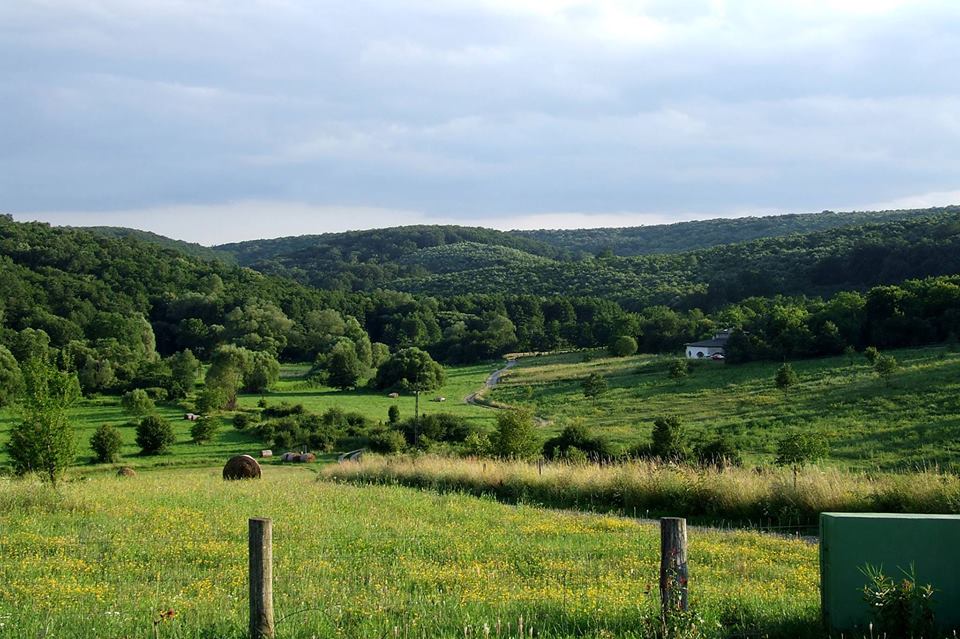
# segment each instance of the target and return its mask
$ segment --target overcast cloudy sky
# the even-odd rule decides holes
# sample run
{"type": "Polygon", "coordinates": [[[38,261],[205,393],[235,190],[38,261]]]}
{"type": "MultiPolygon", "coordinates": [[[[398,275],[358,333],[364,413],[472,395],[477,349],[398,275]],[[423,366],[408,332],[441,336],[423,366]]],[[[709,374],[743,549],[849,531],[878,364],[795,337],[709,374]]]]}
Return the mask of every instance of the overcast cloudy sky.
{"type": "Polygon", "coordinates": [[[349,0],[12,0],[0,2],[0,210],[21,219],[133,226],[203,243],[422,222],[451,222],[507,228],[606,226],[749,214],[960,203],[960,3],[886,0],[652,0],[349,0]]]}

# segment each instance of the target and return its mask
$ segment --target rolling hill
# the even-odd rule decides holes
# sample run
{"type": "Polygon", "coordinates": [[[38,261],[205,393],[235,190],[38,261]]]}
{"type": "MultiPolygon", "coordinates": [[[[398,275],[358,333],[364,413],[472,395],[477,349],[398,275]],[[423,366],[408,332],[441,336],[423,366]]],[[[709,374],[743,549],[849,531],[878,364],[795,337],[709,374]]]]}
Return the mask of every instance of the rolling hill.
{"type": "Polygon", "coordinates": [[[614,299],[634,309],[659,303],[678,308],[714,308],[752,296],[791,295],[825,295],[844,289],[861,290],[880,284],[898,283],[906,279],[960,272],[960,206],[920,211],[837,214],[697,222],[645,229],[594,230],[544,233],[539,239],[491,230],[456,227],[410,227],[251,242],[217,247],[218,251],[230,251],[241,264],[269,274],[288,277],[319,288],[346,291],[394,290],[441,297],[509,292],[538,295],[599,296],[614,299]],[[622,237],[666,237],[662,252],[632,256],[573,256],[571,237],[601,237],[603,231],[616,231],[622,237]],[[759,233],[763,229],[772,236],[672,253],[681,233],[719,242],[759,233]],[[793,229],[817,227],[822,229],[797,234],[793,229]],[[563,239],[562,246],[551,246],[545,239],[563,239]]]}

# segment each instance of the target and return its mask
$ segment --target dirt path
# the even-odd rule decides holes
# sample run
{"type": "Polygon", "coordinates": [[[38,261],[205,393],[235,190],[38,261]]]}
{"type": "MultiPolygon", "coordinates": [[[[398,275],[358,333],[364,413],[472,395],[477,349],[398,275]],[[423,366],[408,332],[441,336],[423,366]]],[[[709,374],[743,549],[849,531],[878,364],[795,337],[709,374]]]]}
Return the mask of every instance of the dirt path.
{"type": "MultiPolygon", "coordinates": [[[[503,375],[517,364],[519,358],[512,358],[507,360],[503,367],[493,372],[486,380],[483,388],[467,396],[464,400],[465,403],[484,408],[495,410],[508,410],[513,407],[493,404],[489,404],[479,401],[481,394],[497,386],[503,375]]],[[[534,415],[533,419],[537,427],[543,427],[549,425],[549,420],[534,415]]]]}
{"type": "Polygon", "coordinates": [[[467,396],[464,400],[467,404],[493,409],[497,409],[498,407],[477,402],[478,396],[485,391],[493,388],[499,383],[501,376],[517,364],[517,359],[511,359],[506,361],[504,367],[500,368],[489,375],[485,382],[484,388],[474,392],[467,396]]]}

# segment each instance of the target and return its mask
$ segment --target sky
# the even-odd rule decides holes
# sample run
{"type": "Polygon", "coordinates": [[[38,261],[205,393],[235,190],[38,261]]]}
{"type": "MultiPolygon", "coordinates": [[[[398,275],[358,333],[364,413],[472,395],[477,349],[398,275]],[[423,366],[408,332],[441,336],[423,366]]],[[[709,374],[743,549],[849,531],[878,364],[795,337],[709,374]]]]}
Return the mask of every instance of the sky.
{"type": "Polygon", "coordinates": [[[264,237],[424,223],[451,223],[507,229],[623,226],[720,217],[832,210],[903,208],[960,203],[960,1],[884,0],[350,0],[17,0],[0,3],[0,212],[58,224],[132,226],[208,245],[264,237]]]}

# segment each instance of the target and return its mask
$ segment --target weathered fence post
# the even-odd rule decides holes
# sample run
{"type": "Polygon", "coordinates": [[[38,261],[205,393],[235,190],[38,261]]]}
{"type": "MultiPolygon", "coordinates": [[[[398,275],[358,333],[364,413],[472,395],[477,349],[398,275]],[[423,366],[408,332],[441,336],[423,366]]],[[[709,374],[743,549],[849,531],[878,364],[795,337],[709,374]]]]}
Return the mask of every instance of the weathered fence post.
{"type": "Polygon", "coordinates": [[[660,592],[664,618],[677,610],[685,611],[688,609],[688,585],[687,540],[686,519],[669,517],[660,519],[661,539],[660,592]]]}
{"type": "Polygon", "coordinates": [[[272,580],[272,519],[250,518],[249,523],[248,547],[249,551],[249,583],[250,587],[249,600],[250,615],[249,624],[250,639],[274,639],[274,626],[272,580]]]}

